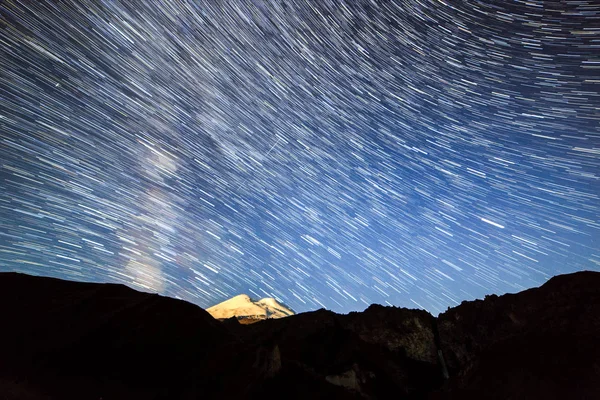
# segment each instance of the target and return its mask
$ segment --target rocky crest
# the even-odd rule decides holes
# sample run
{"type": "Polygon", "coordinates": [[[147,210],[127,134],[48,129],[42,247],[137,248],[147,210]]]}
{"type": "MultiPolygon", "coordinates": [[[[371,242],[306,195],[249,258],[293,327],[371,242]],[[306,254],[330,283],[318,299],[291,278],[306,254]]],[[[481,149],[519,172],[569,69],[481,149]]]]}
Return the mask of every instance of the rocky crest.
{"type": "Polygon", "coordinates": [[[590,393],[600,394],[600,348],[598,341],[600,330],[600,273],[590,272],[580,272],[554,277],[541,287],[502,296],[491,295],[482,300],[467,302],[449,310],[438,317],[440,343],[450,372],[454,378],[448,389],[464,398],[471,393],[489,391],[496,398],[571,398],[591,398],[590,393]]]}
{"type": "Polygon", "coordinates": [[[323,309],[279,319],[268,319],[252,325],[241,325],[236,318],[219,322],[202,309],[182,301],[135,291],[121,285],[81,283],[9,273],[0,274],[0,398],[9,400],[74,399],[201,399],[221,398],[424,399],[482,398],[491,399],[577,399],[600,398],[600,304],[600,273],[582,272],[552,278],[540,288],[463,303],[435,318],[425,311],[374,305],[363,312],[340,315],[323,309]]]}

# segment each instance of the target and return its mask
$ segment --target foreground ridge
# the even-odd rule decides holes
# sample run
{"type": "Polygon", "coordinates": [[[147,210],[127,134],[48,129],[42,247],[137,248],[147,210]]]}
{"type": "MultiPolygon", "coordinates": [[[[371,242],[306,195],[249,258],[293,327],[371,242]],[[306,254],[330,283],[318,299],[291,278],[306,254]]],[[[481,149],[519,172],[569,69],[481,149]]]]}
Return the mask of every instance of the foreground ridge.
{"type": "MultiPolygon", "coordinates": [[[[462,303],[435,318],[426,311],[373,305],[364,311],[342,315],[322,310],[262,321],[251,325],[241,325],[235,320],[217,321],[205,310],[184,301],[136,291],[122,285],[72,282],[13,273],[0,273],[0,355],[0,398],[9,400],[74,399],[166,399],[246,398],[427,399],[477,398],[496,399],[577,399],[600,398],[600,346],[596,346],[600,331],[600,273],[586,271],[554,277],[539,288],[462,303]]],[[[273,301],[252,302],[248,302],[274,305],[273,301]]]]}

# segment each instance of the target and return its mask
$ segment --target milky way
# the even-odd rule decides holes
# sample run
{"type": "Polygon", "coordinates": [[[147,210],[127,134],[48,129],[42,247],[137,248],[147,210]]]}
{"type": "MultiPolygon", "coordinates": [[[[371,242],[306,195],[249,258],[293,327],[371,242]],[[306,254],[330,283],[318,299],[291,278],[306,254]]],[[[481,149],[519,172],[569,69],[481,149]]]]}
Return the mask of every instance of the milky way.
{"type": "Polygon", "coordinates": [[[535,287],[554,275],[583,269],[600,270],[600,3],[593,1],[277,1],[126,1],[0,2],[0,269],[77,280],[124,283],[135,288],[178,297],[206,307],[239,293],[279,299],[299,312],[323,307],[341,312],[364,309],[370,302],[426,309],[436,313],[463,300],[535,287]]]}

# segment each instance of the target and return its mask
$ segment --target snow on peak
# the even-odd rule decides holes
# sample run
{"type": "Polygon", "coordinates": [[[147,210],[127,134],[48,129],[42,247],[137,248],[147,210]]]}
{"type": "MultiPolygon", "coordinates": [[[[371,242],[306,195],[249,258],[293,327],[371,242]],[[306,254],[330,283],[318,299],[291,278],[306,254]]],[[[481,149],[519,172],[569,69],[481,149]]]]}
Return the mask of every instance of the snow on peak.
{"type": "Polygon", "coordinates": [[[214,306],[210,307],[206,309],[215,319],[224,319],[234,317],[241,319],[245,318],[256,319],[279,318],[295,314],[294,311],[283,305],[273,298],[265,298],[254,302],[247,294],[240,294],[214,306]]]}
{"type": "Polygon", "coordinates": [[[275,307],[279,307],[281,306],[277,301],[276,299],[272,298],[264,298],[260,300],[257,303],[263,304],[275,307]]]}

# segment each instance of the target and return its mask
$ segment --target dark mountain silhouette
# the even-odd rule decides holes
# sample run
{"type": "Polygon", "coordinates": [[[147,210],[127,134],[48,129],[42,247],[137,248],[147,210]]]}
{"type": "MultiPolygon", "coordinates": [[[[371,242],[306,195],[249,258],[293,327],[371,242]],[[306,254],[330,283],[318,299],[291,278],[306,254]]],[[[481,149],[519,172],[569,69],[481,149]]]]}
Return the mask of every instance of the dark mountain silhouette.
{"type": "Polygon", "coordinates": [[[138,292],[123,285],[82,283],[10,273],[0,273],[0,400],[93,399],[220,399],[239,398],[274,399],[467,399],[583,399],[600,398],[600,272],[582,272],[554,277],[538,289],[462,303],[435,318],[425,311],[374,305],[362,312],[339,315],[325,309],[241,326],[236,319],[217,321],[201,308],[179,300],[138,292]]]}

